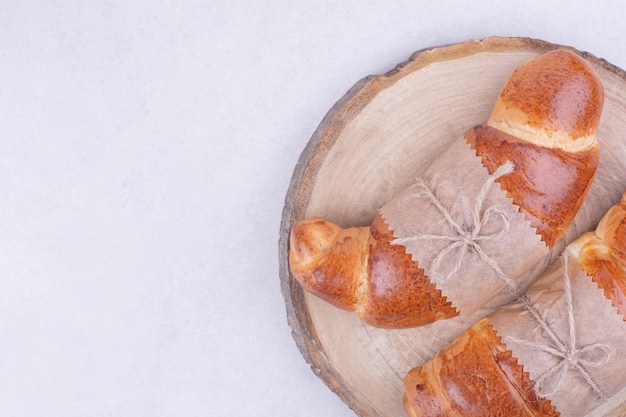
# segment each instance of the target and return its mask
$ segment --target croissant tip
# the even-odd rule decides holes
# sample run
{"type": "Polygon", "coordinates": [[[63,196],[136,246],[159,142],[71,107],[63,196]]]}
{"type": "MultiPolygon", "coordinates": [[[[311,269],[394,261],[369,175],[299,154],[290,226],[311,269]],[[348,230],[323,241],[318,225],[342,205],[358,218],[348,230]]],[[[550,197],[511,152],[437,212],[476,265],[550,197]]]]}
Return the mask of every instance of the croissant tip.
{"type": "Polygon", "coordinates": [[[604,92],[602,81],[591,66],[581,57],[572,52],[561,49],[549,52],[527,61],[515,69],[500,92],[492,113],[487,124],[530,142],[553,148],[559,148],[576,152],[592,148],[597,145],[596,133],[599,125],[604,102],[604,92]]]}
{"type": "Polygon", "coordinates": [[[331,247],[338,233],[342,230],[340,226],[320,218],[315,217],[305,219],[299,222],[292,228],[290,238],[290,263],[294,264],[303,265],[308,264],[317,258],[331,247]]]}

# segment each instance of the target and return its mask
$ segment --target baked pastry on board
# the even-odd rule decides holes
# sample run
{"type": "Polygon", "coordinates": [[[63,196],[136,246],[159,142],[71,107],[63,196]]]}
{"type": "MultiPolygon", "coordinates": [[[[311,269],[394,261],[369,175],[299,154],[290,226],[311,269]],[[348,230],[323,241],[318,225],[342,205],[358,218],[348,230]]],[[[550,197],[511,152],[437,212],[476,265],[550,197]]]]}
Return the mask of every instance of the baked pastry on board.
{"type": "Polygon", "coordinates": [[[559,259],[516,301],[481,319],[425,364],[410,371],[405,378],[404,406],[409,417],[485,417],[489,416],[528,417],[585,416],[626,386],[626,192],[622,201],[611,208],[603,218],[594,232],[587,232],[568,245],[559,259]]]}
{"type": "MultiPolygon", "coordinates": [[[[596,178],[583,205],[564,237],[553,249],[552,261],[565,245],[585,231],[593,230],[606,211],[620,199],[626,183],[626,148],[622,134],[626,129],[626,75],[622,70],[601,59],[566,46],[525,38],[489,38],[420,51],[386,74],[368,77],[358,82],[329,111],[304,150],[296,167],[286,196],[279,241],[281,287],[294,340],[313,371],[345,402],[360,416],[406,416],[402,406],[404,375],[413,367],[424,363],[479,318],[483,310],[466,319],[457,317],[410,329],[382,329],[367,325],[356,314],[339,309],[306,292],[290,273],[288,265],[289,233],[297,221],[309,217],[322,217],[342,227],[371,223],[380,207],[422,175],[433,160],[469,128],[488,120],[499,91],[514,68],[529,59],[554,49],[567,49],[582,55],[601,78],[605,91],[605,103],[598,135],[601,152],[596,178]]],[[[591,414],[600,416],[611,415],[611,410],[622,410],[626,397],[624,393],[615,395],[591,414]]]]}
{"type": "Polygon", "coordinates": [[[470,128],[432,163],[421,178],[383,206],[369,226],[344,229],[322,218],[307,218],[297,223],[291,231],[289,260],[292,273],[307,290],[340,308],[356,312],[367,324],[388,328],[413,327],[460,315],[469,316],[496,297],[513,296],[532,282],[554,246],[573,220],[584,200],[596,173],[600,152],[596,136],[604,100],[602,83],[591,67],[578,55],[566,50],[555,50],[528,60],[513,71],[496,99],[493,111],[487,122],[470,128]],[[512,246],[516,246],[516,257],[509,253],[512,246]]]}

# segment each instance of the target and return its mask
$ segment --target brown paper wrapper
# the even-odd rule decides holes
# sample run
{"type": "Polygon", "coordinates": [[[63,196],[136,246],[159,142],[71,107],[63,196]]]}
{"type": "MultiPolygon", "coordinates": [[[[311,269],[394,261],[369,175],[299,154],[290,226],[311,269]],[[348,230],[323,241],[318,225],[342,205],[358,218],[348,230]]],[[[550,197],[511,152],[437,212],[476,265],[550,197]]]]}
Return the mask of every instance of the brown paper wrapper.
{"type": "Polygon", "coordinates": [[[626,372],[626,323],[611,302],[605,298],[603,290],[589,277],[569,254],[565,251],[563,256],[567,256],[565,268],[562,258],[549,268],[541,278],[530,287],[523,302],[514,303],[500,309],[488,317],[497,333],[535,383],[537,392],[549,400],[563,416],[582,416],[586,415],[623,388],[626,372]],[[567,291],[571,294],[571,317],[568,311],[567,291]]]}
{"type": "Polygon", "coordinates": [[[518,208],[494,180],[470,146],[462,137],[436,159],[421,178],[381,208],[381,214],[396,238],[396,243],[404,245],[406,250],[423,269],[428,277],[459,312],[461,316],[468,317],[487,304],[497,305],[509,302],[525,291],[532,282],[549,264],[549,250],[518,208]],[[473,235],[470,243],[459,232],[473,235]]]}

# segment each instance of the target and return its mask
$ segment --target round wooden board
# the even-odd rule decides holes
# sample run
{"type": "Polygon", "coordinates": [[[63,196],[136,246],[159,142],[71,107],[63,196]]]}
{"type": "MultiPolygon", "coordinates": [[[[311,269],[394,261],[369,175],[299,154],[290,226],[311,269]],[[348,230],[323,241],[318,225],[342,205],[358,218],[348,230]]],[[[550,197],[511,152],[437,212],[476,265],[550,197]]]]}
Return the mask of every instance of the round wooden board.
{"type": "MultiPolygon", "coordinates": [[[[626,188],[626,72],[601,59],[569,47],[527,38],[493,38],[419,51],[387,74],[368,77],[358,82],[327,114],[305,148],[294,171],[283,212],[279,244],[281,287],[286,304],[288,320],[297,346],[316,374],[361,417],[402,417],[403,378],[408,370],[425,362],[458,334],[458,323],[449,320],[414,329],[385,330],[367,326],[355,314],[340,310],[303,291],[290,274],[288,264],[288,240],[290,228],[299,220],[313,216],[323,217],[344,227],[369,225],[379,208],[423,172],[433,158],[469,127],[486,121],[501,87],[512,70],[527,59],[556,48],[570,49],[586,58],[602,78],[605,90],[605,104],[600,128],[601,160],[597,177],[587,199],[561,244],[561,248],[584,231],[591,230],[608,208],[617,202],[626,188]]],[[[616,416],[626,414],[626,391],[616,395],[592,414],[596,416],[616,416]]]]}

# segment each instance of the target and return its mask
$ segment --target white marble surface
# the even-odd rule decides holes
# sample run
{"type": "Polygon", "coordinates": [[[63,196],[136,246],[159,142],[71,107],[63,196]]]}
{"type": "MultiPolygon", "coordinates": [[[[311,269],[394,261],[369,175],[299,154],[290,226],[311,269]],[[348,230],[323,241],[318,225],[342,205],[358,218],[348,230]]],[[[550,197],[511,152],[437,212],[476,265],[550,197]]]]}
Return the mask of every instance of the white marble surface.
{"type": "Polygon", "coordinates": [[[277,246],[281,211],[291,174],[300,153],[328,109],[361,77],[387,71],[419,49],[491,36],[527,36],[576,47],[626,69],[626,3],[619,1],[367,1],[108,1],[94,2],[3,2],[0,13],[0,417],[322,416],[355,416],[310,370],[292,340],[279,284],[277,246]]]}

